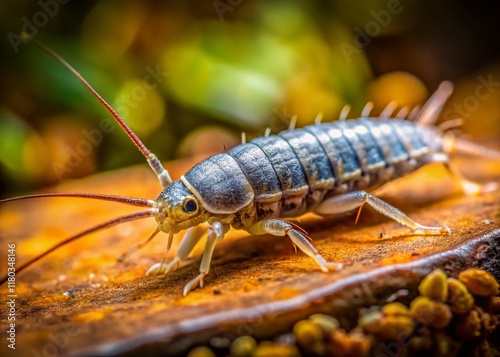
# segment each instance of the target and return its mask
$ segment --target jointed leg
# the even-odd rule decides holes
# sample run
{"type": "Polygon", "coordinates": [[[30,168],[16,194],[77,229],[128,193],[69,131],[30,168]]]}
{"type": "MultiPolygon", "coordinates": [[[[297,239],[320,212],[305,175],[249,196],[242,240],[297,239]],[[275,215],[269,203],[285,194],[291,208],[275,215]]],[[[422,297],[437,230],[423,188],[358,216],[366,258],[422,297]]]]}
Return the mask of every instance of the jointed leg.
{"type": "Polygon", "coordinates": [[[201,288],[205,285],[203,280],[205,276],[209,271],[213,253],[215,246],[216,242],[223,239],[225,233],[229,227],[224,225],[220,222],[213,222],[208,230],[207,239],[202,259],[200,266],[200,274],[195,278],[185,285],[183,292],[184,297],[193,289],[199,284],[201,288]]]}
{"type": "Polygon", "coordinates": [[[455,181],[461,188],[464,193],[468,195],[475,195],[489,192],[494,191],[498,189],[498,184],[495,182],[491,182],[484,184],[479,184],[466,179],[462,175],[458,169],[451,163],[447,154],[441,153],[435,153],[428,156],[428,163],[442,163],[445,167],[450,173],[452,177],[455,181]]]}
{"type": "Polygon", "coordinates": [[[255,235],[269,234],[277,236],[281,236],[288,235],[289,237],[296,246],[307,255],[313,258],[323,271],[327,272],[329,269],[338,270],[342,268],[342,264],[327,262],[311,243],[309,238],[301,228],[289,222],[279,219],[268,219],[255,224],[248,229],[248,232],[255,235]]]}
{"type": "Polygon", "coordinates": [[[414,221],[401,211],[385,202],[364,191],[355,191],[334,197],[328,199],[318,206],[315,212],[319,214],[326,215],[349,212],[357,208],[361,208],[365,203],[369,205],[378,212],[394,220],[399,223],[417,231],[427,234],[446,234],[452,232],[447,226],[435,227],[425,226],[414,221]]]}
{"type": "Polygon", "coordinates": [[[450,173],[452,177],[460,186],[465,194],[470,195],[476,195],[489,192],[494,191],[498,189],[498,184],[495,182],[490,182],[483,184],[479,184],[466,179],[462,176],[460,172],[456,169],[454,165],[448,162],[449,163],[445,163],[445,166],[450,173]]]}
{"type": "Polygon", "coordinates": [[[195,246],[204,234],[206,233],[206,228],[202,225],[201,225],[188,229],[182,240],[177,252],[176,257],[172,261],[165,265],[162,261],[151,266],[146,273],[146,275],[168,273],[176,270],[179,266],[179,262],[187,258],[195,246]]]}

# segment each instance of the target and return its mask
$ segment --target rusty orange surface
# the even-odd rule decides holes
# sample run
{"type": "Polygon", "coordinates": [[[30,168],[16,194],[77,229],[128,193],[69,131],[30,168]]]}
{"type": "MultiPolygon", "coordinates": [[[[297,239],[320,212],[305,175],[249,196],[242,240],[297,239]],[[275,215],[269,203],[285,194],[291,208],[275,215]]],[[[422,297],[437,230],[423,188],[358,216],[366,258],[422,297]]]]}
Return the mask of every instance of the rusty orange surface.
{"type": "MultiPolygon", "coordinates": [[[[353,308],[372,303],[376,301],[375,295],[389,296],[407,285],[415,285],[434,265],[453,261],[453,256],[460,256],[460,245],[472,249],[457,266],[473,265],[475,259],[480,261],[481,245],[490,244],[499,252],[500,226],[500,191],[477,196],[463,196],[442,167],[434,165],[382,189],[377,195],[406,212],[417,221],[429,225],[447,225],[454,231],[448,236],[420,236],[364,207],[359,224],[354,224],[355,214],[337,218],[320,219],[312,215],[300,218],[299,224],[309,232],[317,248],[328,260],[345,263],[345,268],[338,272],[322,273],[311,259],[301,253],[295,253],[291,242],[283,237],[255,236],[233,231],[216,248],[210,274],[206,278],[206,288],[193,290],[187,297],[182,296],[182,287],[197,275],[202,245],[181,269],[166,276],[144,276],[148,267],[162,260],[166,235],[162,235],[145,248],[120,263],[116,258],[147,237],[156,228],[153,218],[124,224],[82,239],[59,250],[16,276],[16,349],[14,353],[1,344],[1,354],[21,356],[54,352],[62,355],[117,354],[147,345],[152,355],[168,349],[174,352],[183,351],[190,343],[207,341],[217,330],[268,337],[308,313],[353,308]]],[[[2,276],[4,272],[7,243],[15,243],[18,264],[42,252],[65,237],[113,217],[132,212],[137,209],[117,204],[87,200],[55,198],[8,203],[0,206],[2,276]]],[[[137,197],[155,198],[162,188],[147,167],[139,166],[60,184],[50,191],[118,194],[137,197]]],[[[499,164],[475,161],[469,176],[499,178],[499,164]]],[[[194,162],[176,162],[167,165],[175,179],[185,172],[194,162]]],[[[347,313],[340,321],[348,325],[353,318],[347,313]]],[[[1,330],[8,328],[8,322],[2,317],[1,330]]],[[[1,286],[2,298],[7,296],[6,286],[1,286]]],[[[463,161],[461,167],[472,167],[467,161],[463,161]]],[[[453,272],[453,263],[447,269],[453,272]]]]}

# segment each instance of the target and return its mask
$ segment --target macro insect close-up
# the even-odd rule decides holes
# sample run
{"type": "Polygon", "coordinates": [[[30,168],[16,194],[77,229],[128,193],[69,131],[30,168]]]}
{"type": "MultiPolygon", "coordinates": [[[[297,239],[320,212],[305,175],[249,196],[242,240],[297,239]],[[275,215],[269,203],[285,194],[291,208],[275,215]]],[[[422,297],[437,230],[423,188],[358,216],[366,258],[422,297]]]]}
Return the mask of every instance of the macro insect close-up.
{"type": "Polygon", "coordinates": [[[498,351],[500,252],[500,91],[498,53],[489,45],[496,39],[488,10],[480,8],[465,22],[461,16],[471,10],[466,5],[433,5],[389,1],[362,5],[358,9],[341,0],[328,4],[215,2],[205,5],[134,3],[119,5],[103,0],[80,6],[54,1],[18,8],[3,27],[11,53],[2,98],[0,160],[2,189],[0,202],[1,288],[6,302],[1,327],[6,332],[1,355],[82,356],[94,355],[243,356],[340,356],[413,354],[438,348],[438,356],[498,351]],[[421,16],[433,6],[437,6],[427,25],[421,16]],[[116,24],[103,18],[116,9],[116,24]],[[29,63],[32,67],[23,78],[16,75],[29,63]],[[470,33],[456,35],[463,22],[470,33]],[[277,26],[277,22],[287,19],[291,27],[277,26]],[[56,39],[68,30],[68,39],[56,39]],[[476,27],[480,21],[490,30],[476,27]]]}

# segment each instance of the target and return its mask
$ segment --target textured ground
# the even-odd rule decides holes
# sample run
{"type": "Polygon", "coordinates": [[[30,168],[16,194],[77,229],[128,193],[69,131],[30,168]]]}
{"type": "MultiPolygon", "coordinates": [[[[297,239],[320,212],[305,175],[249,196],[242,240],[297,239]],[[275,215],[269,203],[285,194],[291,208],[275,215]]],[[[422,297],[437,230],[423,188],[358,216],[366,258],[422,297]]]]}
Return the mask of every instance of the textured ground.
{"type": "MultiPolygon", "coordinates": [[[[57,251],[16,277],[16,351],[8,350],[4,338],[0,347],[2,356],[53,355],[95,355],[142,352],[159,355],[167,349],[170,353],[186,351],[193,343],[202,343],[224,330],[232,336],[252,334],[258,337],[269,337],[286,330],[296,321],[314,312],[326,312],[336,315],[345,326],[353,325],[357,318],[357,308],[382,303],[400,289],[408,289],[408,299],[414,296],[420,279],[438,266],[452,276],[466,267],[477,266],[484,267],[500,279],[500,191],[476,197],[463,196],[441,166],[432,166],[385,189],[378,195],[403,210],[420,223],[431,225],[448,225],[454,232],[448,236],[420,236],[364,207],[359,224],[354,224],[355,215],[323,220],[309,215],[300,219],[301,224],[310,234],[318,250],[329,260],[345,263],[345,270],[326,274],[319,271],[312,260],[301,253],[296,254],[290,241],[285,238],[267,236],[253,237],[236,231],[216,247],[211,273],[206,279],[206,288],[192,291],[186,298],[181,295],[183,286],[197,275],[201,246],[183,268],[167,276],[144,276],[148,267],[161,259],[165,242],[164,235],[122,263],[115,261],[121,254],[148,236],[156,228],[153,218],[129,223],[92,235],[57,251]]],[[[17,262],[21,263],[51,246],[65,237],[104,220],[136,210],[119,204],[71,199],[50,199],[3,204],[0,208],[1,255],[6,258],[7,243],[16,243],[17,262]]],[[[155,198],[160,189],[156,179],[146,167],[137,167],[64,183],[53,189],[58,191],[106,193],[155,198]]],[[[470,176],[499,177],[499,166],[476,160],[463,164],[470,176]]],[[[176,178],[193,163],[173,163],[168,166],[176,178]]],[[[0,331],[9,327],[3,317],[0,331]]],[[[8,291],[2,286],[2,297],[6,297],[8,291]]]]}

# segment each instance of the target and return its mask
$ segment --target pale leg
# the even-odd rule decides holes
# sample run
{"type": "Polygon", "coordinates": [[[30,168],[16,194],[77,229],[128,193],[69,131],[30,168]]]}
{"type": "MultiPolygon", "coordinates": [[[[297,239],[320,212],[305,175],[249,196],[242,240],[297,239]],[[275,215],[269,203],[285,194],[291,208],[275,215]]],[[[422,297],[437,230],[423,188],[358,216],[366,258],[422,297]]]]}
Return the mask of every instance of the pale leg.
{"type": "Polygon", "coordinates": [[[445,163],[445,166],[452,176],[452,177],[460,186],[463,192],[468,195],[476,195],[494,191],[498,189],[498,184],[495,182],[490,182],[483,184],[479,184],[471,181],[464,178],[458,170],[452,164],[448,162],[449,163],[445,163]]]}
{"type": "Polygon", "coordinates": [[[315,212],[322,215],[327,215],[345,213],[362,207],[365,203],[369,205],[378,212],[392,219],[397,222],[414,230],[427,234],[447,234],[452,232],[447,226],[435,227],[425,226],[414,221],[401,211],[385,202],[364,191],[355,191],[352,192],[332,197],[326,200],[317,207],[315,212]]]}
{"type": "Polygon", "coordinates": [[[200,272],[198,276],[185,285],[183,292],[184,297],[185,296],[198,285],[202,288],[204,285],[204,278],[209,271],[213,253],[215,246],[216,242],[223,239],[225,232],[230,228],[217,221],[212,223],[208,231],[206,243],[200,266],[200,272]]]}
{"type": "Polygon", "coordinates": [[[206,233],[206,228],[202,225],[200,225],[195,227],[189,228],[183,238],[180,245],[175,258],[170,262],[168,264],[164,264],[164,262],[160,262],[155,264],[150,267],[146,273],[146,275],[168,273],[174,271],[178,268],[180,262],[188,257],[191,252],[202,236],[206,233]]]}
{"type": "Polygon", "coordinates": [[[287,235],[298,248],[307,255],[314,259],[321,269],[326,272],[330,270],[338,270],[342,268],[342,264],[338,263],[327,262],[311,243],[310,239],[302,229],[294,224],[280,219],[269,219],[257,223],[248,228],[248,232],[255,235],[270,234],[276,236],[283,236],[287,235]]]}
{"type": "Polygon", "coordinates": [[[461,188],[464,193],[468,195],[475,195],[489,192],[494,191],[498,189],[498,184],[495,182],[489,182],[485,184],[479,184],[469,180],[465,179],[460,172],[450,161],[448,155],[443,153],[437,153],[429,155],[428,162],[431,163],[442,163],[449,172],[454,180],[461,188]]]}

